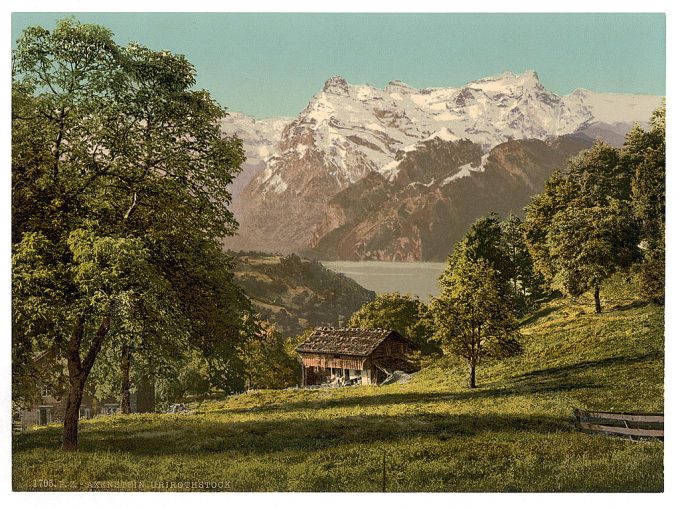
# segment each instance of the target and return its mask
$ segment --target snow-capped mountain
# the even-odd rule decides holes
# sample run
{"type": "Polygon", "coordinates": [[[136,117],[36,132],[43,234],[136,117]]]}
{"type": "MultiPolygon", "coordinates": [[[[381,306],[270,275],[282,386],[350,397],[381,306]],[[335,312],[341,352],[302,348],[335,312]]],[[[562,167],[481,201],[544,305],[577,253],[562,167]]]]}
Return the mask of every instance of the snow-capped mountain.
{"type": "MultiPolygon", "coordinates": [[[[314,241],[314,231],[324,216],[327,205],[334,195],[373,172],[388,180],[395,179],[405,153],[423,149],[423,143],[436,139],[446,142],[467,140],[481,147],[482,154],[509,140],[533,139],[546,140],[551,137],[576,133],[593,138],[600,135],[611,143],[620,143],[633,122],[646,123],[652,111],[660,105],[661,98],[654,96],[597,93],[579,89],[564,97],[546,90],[532,70],[519,75],[510,72],[474,81],[462,87],[416,89],[398,81],[391,82],[383,89],[367,85],[351,85],[342,77],[331,77],[299,115],[291,120],[253,121],[243,116],[232,116],[223,126],[226,133],[241,132],[250,158],[246,171],[234,187],[237,218],[241,224],[240,236],[227,242],[231,247],[283,251],[293,251],[310,247],[314,241]]],[[[470,165],[449,176],[452,181],[473,174],[478,168],[470,165]]]]}
{"type": "Polygon", "coordinates": [[[240,174],[238,174],[231,186],[233,194],[238,196],[249,182],[264,169],[265,161],[277,151],[277,146],[284,128],[292,119],[288,118],[273,118],[256,120],[241,113],[231,113],[221,121],[221,130],[230,135],[235,135],[242,140],[245,154],[247,158],[240,174]]]}

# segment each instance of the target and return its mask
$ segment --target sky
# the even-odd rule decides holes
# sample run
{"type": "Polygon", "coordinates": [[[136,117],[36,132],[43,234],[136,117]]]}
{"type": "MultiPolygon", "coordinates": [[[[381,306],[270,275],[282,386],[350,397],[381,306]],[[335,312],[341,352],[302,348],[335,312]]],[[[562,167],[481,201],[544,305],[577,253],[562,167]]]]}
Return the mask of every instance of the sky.
{"type": "Polygon", "coordinates": [[[51,30],[58,19],[71,15],[83,22],[101,24],[112,30],[119,45],[134,41],[152,48],[184,54],[197,70],[197,87],[207,89],[223,107],[259,118],[275,116],[296,116],[330,76],[341,75],[354,84],[369,84],[383,88],[390,80],[400,80],[416,88],[461,86],[470,81],[509,70],[519,74],[529,69],[537,71],[541,81],[548,90],[564,95],[579,87],[595,91],[665,95],[665,16],[661,14],[414,14],[172,13],[16,13],[12,13],[12,41],[16,40],[26,26],[39,25],[51,30]]]}

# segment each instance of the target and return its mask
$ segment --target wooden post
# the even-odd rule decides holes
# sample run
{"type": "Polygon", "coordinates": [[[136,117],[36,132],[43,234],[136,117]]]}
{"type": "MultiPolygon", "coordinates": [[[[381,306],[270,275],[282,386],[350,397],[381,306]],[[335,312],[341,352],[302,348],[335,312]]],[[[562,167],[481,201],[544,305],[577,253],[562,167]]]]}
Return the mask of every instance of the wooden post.
{"type": "Polygon", "coordinates": [[[304,363],[305,362],[301,362],[301,373],[302,371],[301,380],[301,387],[303,387],[303,389],[306,385],[306,369],[304,363]]]}
{"type": "Polygon", "coordinates": [[[387,479],[386,458],[386,452],[383,448],[382,469],[382,492],[386,492],[387,491],[386,486],[387,488],[387,479]]]}

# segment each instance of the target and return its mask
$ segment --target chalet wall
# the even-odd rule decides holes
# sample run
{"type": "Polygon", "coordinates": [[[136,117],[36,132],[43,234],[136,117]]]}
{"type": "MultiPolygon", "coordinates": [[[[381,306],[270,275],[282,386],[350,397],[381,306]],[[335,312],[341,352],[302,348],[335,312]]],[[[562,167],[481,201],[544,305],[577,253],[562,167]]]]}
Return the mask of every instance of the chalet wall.
{"type": "Polygon", "coordinates": [[[404,357],[413,351],[415,345],[395,331],[389,331],[382,329],[371,330],[322,328],[317,330],[304,342],[296,348],[304,370],[303,386],[341,383],[349,380],[353,383],[370,384],[380,383],[385,380],[392,366],[407,363],[404,357]]]}
{"type": "Polygon", "coordinates": [[[359,370],[367,369],[365,366],[367,358],[363,357],[346,356],[329,354],[310,354],[302,353],[300,356],[305,367],[337,368],[359,370]]]}

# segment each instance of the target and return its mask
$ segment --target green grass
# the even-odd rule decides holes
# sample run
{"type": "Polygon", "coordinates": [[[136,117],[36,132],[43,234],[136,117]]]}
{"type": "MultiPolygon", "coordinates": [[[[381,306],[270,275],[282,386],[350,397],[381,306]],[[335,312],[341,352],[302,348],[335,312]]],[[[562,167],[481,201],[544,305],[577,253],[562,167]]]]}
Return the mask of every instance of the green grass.
{"type": "Polygon", "coordinates": [[[617,279],[604,290],[604,315],[592,315],[590,299],[552,301],[523,324],[526,351],[521,357],[484,364],[478,372],[479,390],[465,389],[466,370],[458,362],[444,359],[425,367],[405,385],[317,390],[259,391],[203,405],[196,413],[184,415],[135,415],[100,418],[81,423],[80,452],[66,455],[59,450],[60,427],[49,426],[17,438],[14,448],[13,484],[16,490],[38,489],[51,481],[53,489],[103,489],[102,481],[142,481],[144,490],[214,489],[209,486],[172,486],[172,482],[223,482],[220,489],[238,491],[380,491],[383,487],[383,456],[386,464],[385,488],[389,491],[633,491],[656,492],[663,490],[663,443],[583,434],[574,430],[570,417],[574,408],[649,411],[663,411],[663,307],[637,303],[625,282],[617,279]]]}

